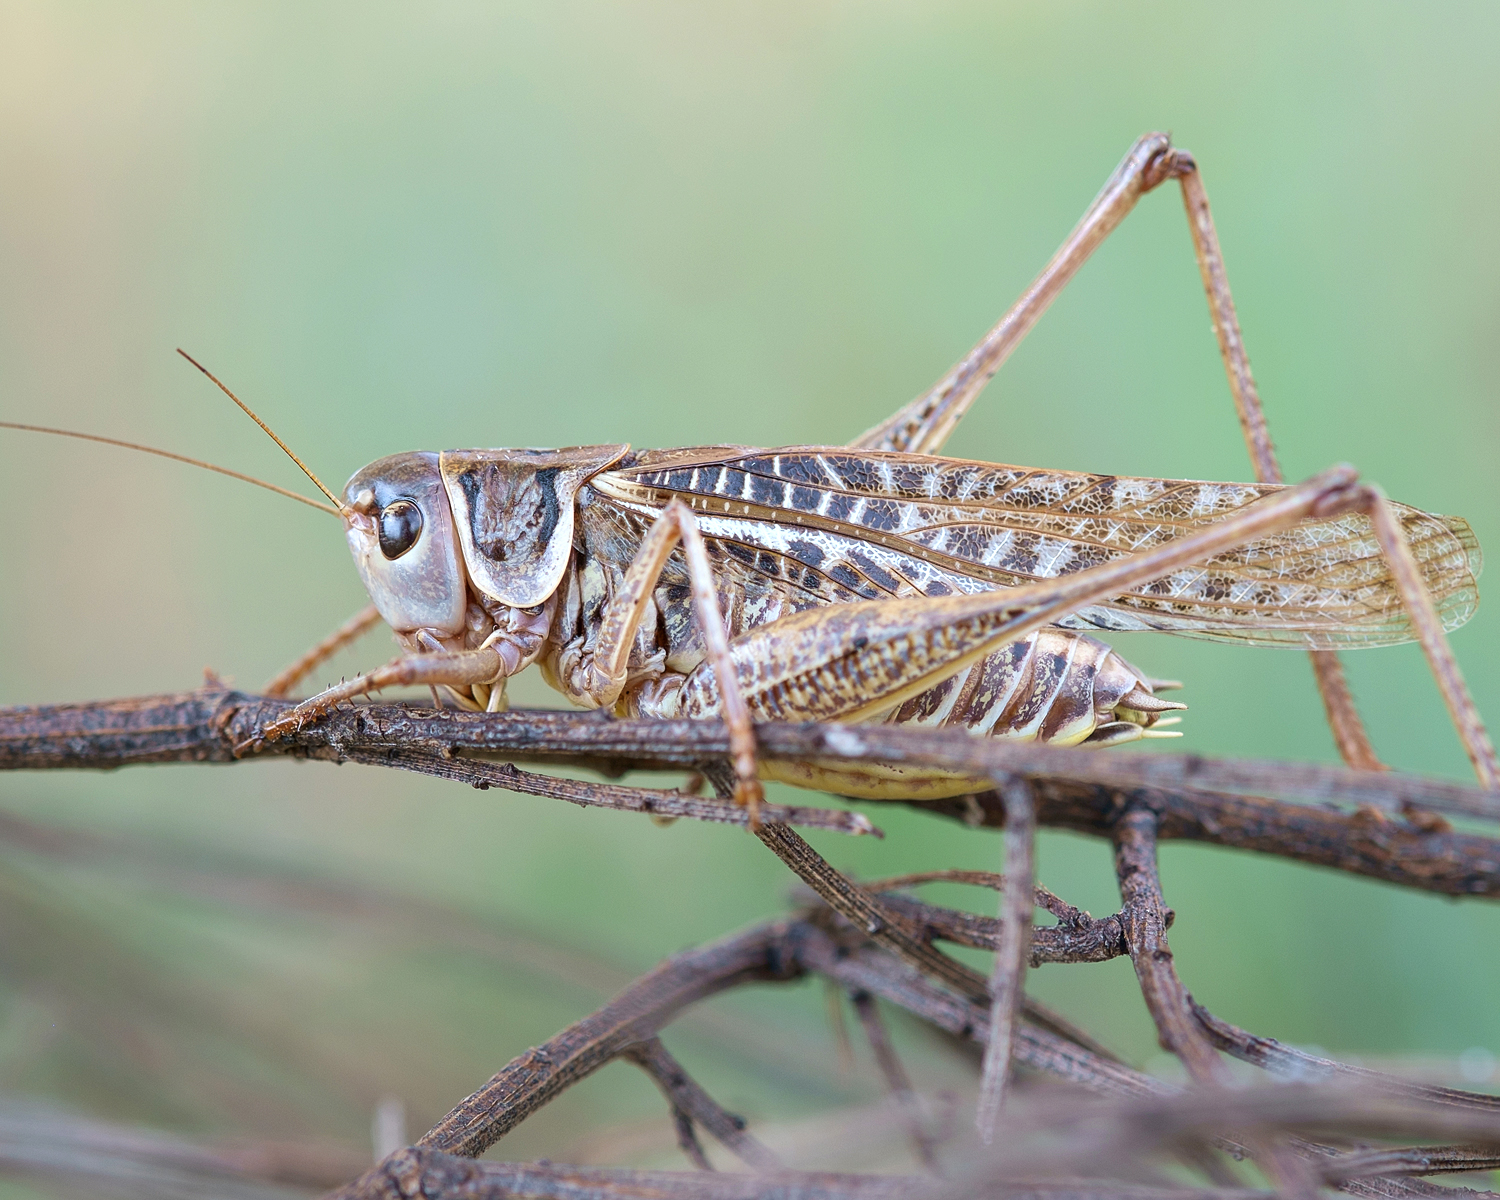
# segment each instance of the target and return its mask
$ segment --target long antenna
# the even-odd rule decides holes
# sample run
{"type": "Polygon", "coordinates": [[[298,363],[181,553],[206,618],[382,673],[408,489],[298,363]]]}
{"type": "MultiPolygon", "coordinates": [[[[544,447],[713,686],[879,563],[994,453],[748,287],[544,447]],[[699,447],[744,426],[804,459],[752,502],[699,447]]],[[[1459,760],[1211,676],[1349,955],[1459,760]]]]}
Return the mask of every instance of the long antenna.
{"type": "Polygon", "coordinates": [[[346,507],[259,416],[234,394],[228,387],[184,350],[178,347],[177,352],[207,377],[263,430],[292,460],[333,504],[340,515],[344,514],[346,507]]]}
{"type": "Polygon", "coordinates": [[[176,453],[117,439],[87,433],[20,423],[0,421],[0,428],[4,428],[62,436],[125,448],[192,465],[252,484],[337,516],[341,514],[339,509],[315,500],[291,490],[224,467],[176,453]]]}

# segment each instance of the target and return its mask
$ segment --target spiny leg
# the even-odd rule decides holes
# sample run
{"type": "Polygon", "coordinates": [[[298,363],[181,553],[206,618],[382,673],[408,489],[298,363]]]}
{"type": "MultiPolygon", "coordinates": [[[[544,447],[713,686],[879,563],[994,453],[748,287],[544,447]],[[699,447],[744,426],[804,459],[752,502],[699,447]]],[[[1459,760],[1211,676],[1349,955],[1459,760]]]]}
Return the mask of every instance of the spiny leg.
{"type": "MultiPolygon", "coordinates": [[[[1185,151],[1173,150],[1172,172],[1179,180],[1190,232],[1219,348],[1256,479],[1264,483],[1282,483],[1284,479],[1270,435],[1243,340],[1206,191],[1193,157],[1185,151]]],[[[1341,757],[1352,768],[1370,770],[1384,769],[1373,747],[1354,700],[1339,656],[1336,651],[1310,650],[1309,657],[1331,731],[1341,757]]]]}
{"type": "Polygon", "coordinates": [[[372,603],[362,609],[330,635],[274,677],[262,690],[262,695],[279,698],[284,697],[309,673],[379,623],[381,619],[378,611],[372,603]]]}
{"type": "Polygon", "coordinates": [[[1140,197],[1169,177],[1172,151],[1168,135],[1152,132],[1138,139],[1069,236],[1031,285],[980,341],[925,393],[849,444],[855,448],[938,454],[949,435],[988,382],[1094,251],[1131,211],[1140,197]]]}
{"type": "MultiPolygon", "coordinates": [[[[979,343],[927,392],[851,444],[855,446],[936,454],[988,381],[1092,253],[1133,208],[1140,197],[1170,178],[1178,178],[1217,341],[1257,480],[1268,483],[1283,482],[1243,341],[1211,212],[1196,162],[1189,152],[1172,147],[1166,134],[1150,133],[1137,141],[1068,238],[1029,288],[979,343]]],[[[1357,710],[1337,652],[1313,650],[1309,654],[1335,743],[1344,761],[1356,769],[1382,769],[1357,710]]]]}
{"type": "Polygon", "coordinates": [[[236,747],[237,754],[257,747],[263,743],[277,740],[324,716],[344,701],[391,687],[417,685],[463,687],[492,682],[504,676],[505,664],[500,652],[490,647],[466,651],[408,655],[396,658],[386,665],[330,688],[302,702],[258,731],[257,735],[236,747]]]}
{"type": "Polygon", "coordinates": [[[1346,506],[1368,515],[1416,635],[1481,785],[1490,788],[1500,787],[1500,761],[1454,656],[1439,615],[1422,580],[1420,569],[1394,512],[1378,486],[1363,485],[1353,490],[1346,506]]]}

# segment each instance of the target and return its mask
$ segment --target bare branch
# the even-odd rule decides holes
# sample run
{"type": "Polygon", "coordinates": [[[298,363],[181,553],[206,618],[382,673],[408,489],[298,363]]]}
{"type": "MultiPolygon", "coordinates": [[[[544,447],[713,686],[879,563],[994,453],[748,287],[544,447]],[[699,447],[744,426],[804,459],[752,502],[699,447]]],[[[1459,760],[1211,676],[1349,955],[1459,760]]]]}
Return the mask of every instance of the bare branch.
{"type": "Polygon", "coordinates": [[[773,1186],[775,1195],[786,1200],[896,1200],[922,1192],[924,1181],[903,1177],[789,1173],[773,1176],[651,1171],[535,1163],[481,1162],[416,1146],[391,1156],[367,1175],[365,1189],[357,1194],[370,1200],[512,1200],[516,1197],[600,1200],[758,1200],[773,1186]]]}
{"type": "Polygon", "coordinates": [[[946,956],[913,933],[900,918],[884,907],[883,903],[838,872],[801,837],[784,825],[766,824],[757,836],[829,906],[874,940],[917,968],[964,995],[988,1004],[988,990],[985,980],[978,973],[946,956]]]}
{"type": "Polygon", "coordinates": [[[1417,1082],[1370,1069],[1312,1055],[1269,1038],[1251,1034],[1219,1018],[1189,997],[1193,1015],[1216,1046],[1234,1056],[1282,1077],[1297,1080],[1311,1080],[1341,1078],[1390,1096],[1405,1097],[1437,1104],[1500,1112],[1500,1096],[1471,1092],[1417,1082]]]}
{"type": "Polygon", "coordinates": [[[1437,1173],[1483,1171],[1500,1169],[1500,1152],[1493,1147],[1479,1146],[1422,1146],[1418,1147],[1384,1148],[1350,1152],[1331,1157],[1320,1168],[1320,1176],[1328,1182],[1385,1175],[1424,1175],[1437,1173]]]}
{"type": "MultiPolygon", "coordinates": [[[[684,818],[745,827],[750,826],[749,809],[723,800],[697,797],[683,792],[605,784],[553,777],[526,771],[511,764],[442,756],[437,754],[397,750],[377,753],[350,751],[347,760],[368,765],[395,767],[470,784],[481,791],[493,787],[529,795],[565,800],[576,805],[644,813],[661,818],[684,818]]],[[[762,802],[759,807],[760,819],[857,835],[885,836],[861,813],[819,807],[774,805],[762,802]]]]}
{"type": "Polygon", "coordinates": [[[1122,923],[1125,939],[1146,1004],[1156,1025],[1161,1046],[1182,1060],[1191,1078],[1203,1085],[1226,1086],[1232,1081],[1221,1059],[1191,1013],[1189,996],[1177,975],[1166,939],[1166,907],[1161,894],[1156,865],[1155,816],[1147,811],[1129,811],[1120,819],[1116,834],[1116,864],[1123,904],[1122,923]]]}
{"type": "MultiPolygon", "coordinates": [[[[1096,919],[1080,911],[1075,921],[1051,926],[1033,926],[1028,962],[1033,968],[1046,963],[1101,962],[1127,954],[1120,915],[1096,919]]],[[[1002,924],[997,919],[925,903],[907,896],[882,894],[882,903],[921,931],[923,938],[946,940],[978,949],[996,949],[1000,943],[1002,924]]]]}
{"type": "Polygon", "coordinates": [[[670,958],[628,987],[603,1008],[510,1063],[419,1140],[419,1145],[465,1155],[480,1154],[543,1103],[614,1058],[628,1045],[651,1037],[685,1005],[747,981],[784,979],[799,972],[794,954],[783,943],[793,926],[776,922],[670,958]]]}
{"type": "Polygon", "coordinates": [[[920,1103],[907,1074],[891,1042],[876,1001],[867,991],[855,990],[850,997],[890,1093],[903,1115],[916,1156],[927,1170],[936,1173],[937,1165],[934,1140],[927,1131],[920,1103]]]}
{"type": "MultiPolygon", "coordinates": [[[[755,1171],[766,1172],[781,1170],[783,1165],[772,1151],[746,1132],[744,1120],[723,1110],[663,1046],[659,1038],[653,1037],[640,1043],[626,1047],[620,1056],[638,1065],[657,1083],[674,1111],[687,1120],[689,1135],[694,1121],[755,1171]]],[[[703,1169],[711,1169],[694,1139],[692,1144],[697,1150],[697,1157],[703,1169]]]]}
{"type": "MultiPolygon", "coordinates": [[[[1500,840],[1455,832],[1433,818],[1389,819],[1231,792],[1254,789],[1315,799],[1495,815],[1497,796],[1461,785],[1303,765],[1081,754],[921,730],[874,727],[765,726],[757,730],[762,758],[909,763],[1019,781],[1014,789],[922,805],[927,812],[1010,829],[1007,872],[930,872],[860,887],[837,872],[787,825],[793,821],[858,833],[872,828],[859,815],[813,808],[769,807],[760,837],[834,912],[767,925],[667,961],[590,1016],[507,1066],[410,1149],[399,1152],[341,1193],[345,1198],[417,1193],[445,1199],[499,1194],[519,1180],[540,1196],[749,1195],[771,1179],[783,1196],[912,1195],[916,1182],[788,1174],[693,1082],[655,1037],[685,1004],[746,981],[783,981],[812,970],[853,991],[892,1089],[910,1094],[870,998],[879,997],[990,1051],[991,1079],[1003,1079],[1005,1063],[1054,1076],[1103,1095],[1149,1102],[1151,1137],[1138,1137],[1142,1116],[1098,1116],[1132,1150],[1118,1161],[1128,1166],[1147,1146],[1167,1155],[1208,1139],[1237,1154],[1251,1144],[1282,1188],[1307,1194],[1321,1180],[1358,1194],[1415,1197],[1451,1194],[1407,1175],[1485,1169],[1500,1161],[1500,1099],[1408,1082],[1304,1054],[1222,1022],[1193,1003],[1172,966],[1155,854],[1158,839],[1192,839],[1266,852],[1447,894],[1500,895],[1500,840]],[[686,1153],[707,1165],[692,1129],[701,1125],[770,1176],[614,1172],[467,1162],[562,1090],[620,1055],[644,1065],[666,1092],[686,1153]],[[1125,1067],[1055,1014],[1021,997],[1022,963],[1100,961],[1128,951],[1164,1044],[1182,1056],[1198,1086],[1179,1104],[1166,1084],[1125,1067]],[[1120,914],[1097,921],[1031,882],[1028,806],[1038,823],[1114,838],[1124,905],[1120,914]],[[1265,1100],[1220,1088],[1226,1070],[1217,1049],[1284,1075],[1352,1081],[1355,1090],[1302,1103],[1296,1087],[1265,1100]],[[999,921],[930,905],[889,890],[941,879],[1000,889],[1004,898],[999,921]],[[935,948],[935,937],[998,950],[994,984],[935,948]],[[1032,928],[1034,904],[1056,915],[1057,926],[1032,928]],[[1442,1145],[1360,1145],[1367,1136],[1399,1143],[1441,1139],[1442,1145]]],[[[569,713],[471,714],[384,705],[350,707],[272,749],[296,756],[388,766],[615,809],[745,823],[743,810],[683,793],[554,779],[493,761],[497,757],[600,769],[669,768],[721,775],[728,747],[716,723],[622,721],[569,713]]],[[[192,693],[98,704],[0,711],[0,768],[105,767],[160,761],[233,762],[232,748],[288,706],[215,687],[192,693]]],[[[1070,1180],[1018,1183],[990,1171],[983,1184],[989,1194],[1050,1196],[1247,1195],[1226,1186],[1197,1192],[1070,1180]]]]}
{"type": "MultiPolygon", "coordinates": [[[[970,1194],[912,1177],[790,1172],[767,1176],[653,1171],[610,1168],[475,1161],[413,1147],[385,1161],[374,1181],[371,1200],[507,1200],[522,1196],[542,1200],[761,1200],[768,1195],[783,1200],[932,1200],[970,1194]]],[[[1271,1200],[1271,1193],[1241,1188],[1153,1187],[1084,1179],[987,1181],[985,1194],[1012,1200],[1271,1200]]]]}
{"type": "Polygon", "coordinates": [[[992,1141],[1009,1079],[1013,1031],[1021,1008],[1034,906],[1034,859],[1035,819],[1030,785],[1024,779],[1008,778],[998,781],[1006,816],[1005,882],[1002,889],[999,919],[1001,927],[989,988],[991,998],[989,1035],[984,1058],[976,1125],[985,1144],[992,1141]]]}
{"type": "MultiPolygon", "coordinates": [[[[1116,829],[1116,866],[1122,898],[1122,928],[1143,996],[1157,1029],[1161,1047],[1177,1055],[1199,1087],[1226,1088],[1232,1081],[1226,1066],[1191,1014],[1191,999],[1176,973],[1166,938],[1167,909],[1161,893],[1156,860],[1156,816],[1147,810],[1126,811],[1116,829]]],[[[1284,1194],[1311,1198],[1317,1187],[1309,1172],[1274,1140],[1252,1139],[1259,1161],[1284,1194]]]]}
{"type": "MultiPolygon", "coordinates": [[[[988,1006],[956,995],[871,945],[851,949],[826,932],[809,928],[798,935],[798,960],[806,969],[834,979],[851,990],[864,990],[953,1035],[982,1044],[988,1039],[988,1006]]],[[[1172,1091],[1170,1085],[1100,1055],[1028,1020],[1016,1030],[1012,1057],[1020,1065],[1093,1090],[1116,1095],[1153,1095],[1172,1091]]]]}
{"type": "MultiPolygon", "coordinates": [[[[1304,764],[1203,759],[1195,756],[1118,755],[1005,742],[938,730],[874,727],[765,725],[756,730],[763,758],[937,763],[983,775],[992,770],[1026,776],[1033,784],[1038,824],[1107,837],[1124,806],[1144,807],[1157,814],[1159,840],[1190,839],[1273,854],[1424,890],[1456,895],[1500,895],[1500,840],[1395,820],[1229,792],[1244,790],[1371,805],[1399,812],[1404,805],[1488,814],[1497,804],[1492,793],[1443,781],[1304,764]]],[[[435,755],[456,778],[483,781],[479,774],[464,776],[469,754],[592,768],[614,776],[628,769],[694,770],[723,762],[729,746],[715,722],[622,721],[591,714],[519,710],[495,714],[424,710],[399,704],[343,709],[265,752],[341,761],[355,755],[372,764],[393,753],[435,755]]],[[[232,747],[288,705],[214,687],[188,693],[86,704],[0,710],[0,769],[97,768],[170,761],[231,762],[232,747]]],[[[1003,806],[996,795],[921,803],[923,811],[964,821],[1003,826],[1003,806]]]]}
{"type": "Polygon", "coordinates": [[[698,1170],[706,1171],[714,1170],[697,1136],[696,1129],[690,1116],[685,1111],[674,1104],[670,1110],[679,1147],[698,1170]]]}

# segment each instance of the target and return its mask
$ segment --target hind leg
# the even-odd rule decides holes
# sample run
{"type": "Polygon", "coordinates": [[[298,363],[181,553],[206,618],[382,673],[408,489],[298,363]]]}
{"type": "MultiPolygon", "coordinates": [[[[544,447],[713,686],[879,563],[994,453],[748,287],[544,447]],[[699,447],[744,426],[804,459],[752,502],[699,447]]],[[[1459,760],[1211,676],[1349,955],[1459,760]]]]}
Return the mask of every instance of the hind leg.
{"type": "MultiPolygon", "coordinates": [[[[1192,154],[1171,146],[1168,136],[1154,132],[1138,139],[1063,245],[1003,318],[930,390],[854,441],[851,446],[939,454],[950,433],[994,374],[1089,257],[1131,211],[1141,196],[1173,177],[1179,181],[1213,326],[1257,481],[1275,483],[1283,482],[1243,340],[1206,192],[1192,154]]],[[[1358,769],[1382,769],[1357,710],[1337,652],[1316,649],[1309,654],[1334,741],[1345,763],[1358,769]]]]}

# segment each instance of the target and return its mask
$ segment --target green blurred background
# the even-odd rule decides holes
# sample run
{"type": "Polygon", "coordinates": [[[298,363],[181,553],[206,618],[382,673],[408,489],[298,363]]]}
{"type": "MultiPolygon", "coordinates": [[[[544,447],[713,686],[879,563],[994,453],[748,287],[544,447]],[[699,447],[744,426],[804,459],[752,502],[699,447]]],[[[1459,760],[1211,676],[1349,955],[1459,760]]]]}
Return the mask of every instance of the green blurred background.
{"type": "MultiPolygon", "coordinates": [[[[386,452],[458,446],[840,442],[927,386],[997,317],[1051,253],[1138,133],[1167,128],[1202,164],[1270,422],[1290,477],[1349,459],[1405,502],[1469,517],[1485,545],[1500,545],[1496,415],[1500,12],[1492,4],[1265,4],[693,3],[100,5],[0,3],[0,415],[165,445],[300,487],[294,467],[171,351],[183,345],[239,390],[333,484],[386,452]]],[[[791,877],[753,838],[717,828],[673,827],[359,767],[272,764],[0,777],[0,1093],[47,1097],[80,1111],[196,1133],[317,1134],[362,1148],[378,1097],[395,1093],[422,1129],[508,1059],[594,1007],[617,984],[667,954],[784,908],[791,877]]],[[[0,703],[39,703],[183,689],[212,669],[257,686],[364,602],[335,522],[226,480],[114,450],[1,434],[0,703]]],[[[1442,1070],[1465,1049],[1500,1050],[1500,917],[1482,902],[1453,903],[1267,859],[1174,845],[1163,861],[1179,965],[1195,994],[1231,1021],[1297,1043],[1442,1070]]],[[[1019,351],[950,444],[955,454],[1043,466],[1232,480],[1249,476],[1174,189],[1146,198],[1019,351]]],[[[667,1038],[730,1107],[785,1127],[880,1096],[867,1056],[841,1071],[820,993],[812,986],[721,999],[667,1038]]],[[[1138,636],[1118,642],[1144,669],[1188,681],[1184,750],[1333,760],[1305,657],[1138,636]]],[[[673,1162],[666,1115],[649,1084],[617,1065],[569,1094],[500,1145],[506,1156],[673,1162]]],[[[1398,767],[1462,778],[1467,768],[1418,652],[1408,647],[1347,656],[1379,750],[1398,767]]],[[[887,840],[816,839],[835,864],[862,873],[999,864],[1000,839],[914,813],[872,810],[887,840]]],[[[1030,986],[1138,1063],[1160,1063],[1127,963],[1034,971],[1030,986]]],[[[1042,839],[1041,880],[1098,915],[1117,905],[1105,846],[1055,833],[1042,839]]],[[[1488,607],[1454,641],[1482,709],[1500,715],[1500,617],[1488,607]]],[[[968,1067],[906,1026],[899,1031],[923,1087],[967,1087],[968,1067]]],[[[385,660],[378,634],[332,665],[331,675],[385,660]]],[[[517,702],[551,702],[533,682],[517,702]]]]}

